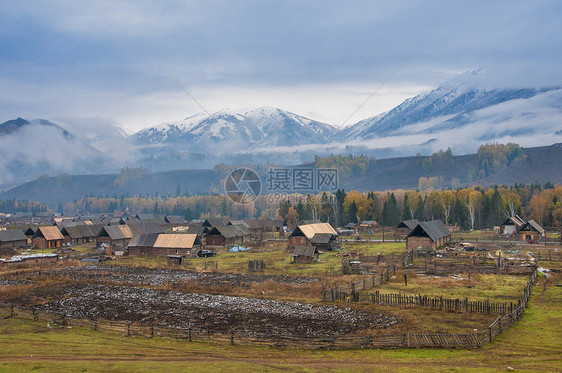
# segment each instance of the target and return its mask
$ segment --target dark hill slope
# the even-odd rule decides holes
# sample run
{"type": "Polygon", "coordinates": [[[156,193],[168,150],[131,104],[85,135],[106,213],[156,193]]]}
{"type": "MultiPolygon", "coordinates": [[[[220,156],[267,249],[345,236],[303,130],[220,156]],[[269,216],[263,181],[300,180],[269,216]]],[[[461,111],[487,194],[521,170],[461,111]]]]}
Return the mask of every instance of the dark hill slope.
{"type": "Polygon", "coordinates": [[[167,193],[175,194],[179,185],[182,192],[207,194],[211,192],[211,188],[219,186],[219,179],[213,170],[180,170],[162,172],[148,173],[137,179],[131,181],[125,185],[119,186],[116,182],[119,174],[85,175],[76,175],[60,177],[41,178],[21,185],[0,194],[0,199],[36,200],[44,202],[52,206],[60,202],[72,201],[86,196],[123,195],[131,196],[144,194],[167,193]]]}
{"type": "MultiPolygon", "coordinates": [[[[419,177],[441,177],[440,187],[450,188],[453,177],[462,186],[471,185],[492,186],[496,184],[511,185],[517,183],[529,184],[535,182],[543,184],[549,181],[553,183],[562,183],[562,144],[555,144],[550,146],[526,148],[524,158],[514,162],[504,170],[482,179],[468,182],[468,170],[472,167],[478,171],[479,160],[476,154],[456,156],[450,161],[433,161],[431,170],[423,168],[424,156],[382,159],[371,162],[365,176],[349,178],[340,177],[339,186],[348,190],[358,190],[364,192],[374,190],[405,189],[418,189],[419,177]]],[[[174,171],[148,173],[119,187],[117,182],[119,174],[87,175],[41,178],[24,184],[0,194],[0,199],[35,200],[45,202],[52,206],[59,202],[67,202],[87,196],[122,195],[175,194],[179,185],[182,193],[203,194],[222,192],[220,188],[220,177],[212,170],[180,170],[174,171]]],[[[262,182],[266,183],[267,177],[262,174],[262,182]]]]}

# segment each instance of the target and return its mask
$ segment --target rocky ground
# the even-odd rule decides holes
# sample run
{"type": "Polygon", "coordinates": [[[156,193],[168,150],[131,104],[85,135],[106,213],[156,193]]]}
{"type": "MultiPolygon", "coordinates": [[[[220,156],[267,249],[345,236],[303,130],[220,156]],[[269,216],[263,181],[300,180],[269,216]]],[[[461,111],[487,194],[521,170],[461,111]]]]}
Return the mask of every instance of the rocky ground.
{"type": "Polygon", "coordinates": [[[401,321],[398,317],[334,306],[323,306],[293,302],[283,302],[274,300],[217,295],[197,294],[123,286],[73,284],[63,288],[57,287],[50,292],[43,290],[41,296],[47,301],[37,306],[39,310],[57,313],[64,313],[69,317],[94,319],[123,320],[147,324],[154,323],[161,326],[176,328],[186,327],[191,323],[195,327],[209,330],[213,332],[243,331],[252,334],[275,334],[299,336],[326,336],[354,334],[363,330],[378,328],[388,328],[401,321]]]}

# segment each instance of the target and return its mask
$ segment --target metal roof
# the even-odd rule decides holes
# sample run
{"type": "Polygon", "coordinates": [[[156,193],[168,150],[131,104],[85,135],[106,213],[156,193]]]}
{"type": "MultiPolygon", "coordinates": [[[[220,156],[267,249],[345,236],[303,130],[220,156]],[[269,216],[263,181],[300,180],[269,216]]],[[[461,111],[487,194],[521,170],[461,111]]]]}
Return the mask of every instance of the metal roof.
{"type": "Polygon", "coordinates": [[[417,219],[409,219],[411,220],[406,220],[401,222],[397,227],[398,228],[408,228],[412,230],[413,229],[420,223],[417,219]]]}
{"type": "Polygon", "coordinates": [[[435,220],[427,222],[420,222],[406,237],[417,236],[422,236],[425,234],[430,237],[434,241],[436,241],[443,237],[451,236],[451,234],[445,225],[441,220],[435,220]]]}
{"type": "Polygon", "coordinates": [[[84,225],[78,225],[62,227],[61,234],[70,236],[71,238],[75,239],[91,237],[95,237],[98,233],[91,229],[94,226],[84,225]]]}
{"type": "Polygon", "coordinates": [[[159,233],[150,233],[148,234],[144,234],[134,235],[130,242],[129,241],[128,247],[153,247],[159,235],[159,233]]]}
{"type": "Polygon", "coordinates": [[[242,237],[247,234],[242,231],[238,226],[230,225],[226,225],[222,226],[216,226],[211,229],[208,233],[207,235],[221,235],[227,238],[242,237]]]}
{"type": "Polygon", "coordinates": [[[0,242],[26,241],[28,239],[27,238],[23,232],[23,231],[15,229],[8,229],[10,230],[0,231],[0,242]]]}

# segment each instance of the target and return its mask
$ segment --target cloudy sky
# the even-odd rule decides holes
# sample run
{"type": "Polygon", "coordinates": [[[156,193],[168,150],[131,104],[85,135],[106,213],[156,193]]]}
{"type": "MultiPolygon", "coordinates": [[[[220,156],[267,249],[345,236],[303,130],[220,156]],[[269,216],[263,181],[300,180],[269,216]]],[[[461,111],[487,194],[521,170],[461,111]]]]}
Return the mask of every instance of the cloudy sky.
{"type": "Polygon", "coordinates": [[[0,0],[0,122],[18,117],[47,119],[81,126],[93,122],[118,125],[129,133],[161,122],[178,120],[203,110],[163,71],[161,65],[210,113],[225,108],[274,106],[335,125],[350,124],[390,109],[406,98],[435,87],[463,72],[480,69],[486,72],[486,83],[495,86],[527,86],[562,85],[562,1],[199,1],[18,1],[0,0]],[[375,91],[375,95],[352,117],[348,117],[375,91]]]}

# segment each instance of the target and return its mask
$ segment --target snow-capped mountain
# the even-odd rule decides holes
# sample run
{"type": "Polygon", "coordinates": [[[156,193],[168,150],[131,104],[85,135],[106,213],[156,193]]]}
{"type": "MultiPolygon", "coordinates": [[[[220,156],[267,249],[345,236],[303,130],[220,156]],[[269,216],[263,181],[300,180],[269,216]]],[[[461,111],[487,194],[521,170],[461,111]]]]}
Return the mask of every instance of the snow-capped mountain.
{"type": "Polygon", "coordinates": [[[537,89],[533,88],[513,89],[486,89],[469,86],[462,84],[446,84],[426,94],[422,94],[406,100],[401,104],[388,112],[374,117],[363,120],[341,131],[339,138],[345,141],[365,140],[409,133],[411,134],[412,125],[424,123],[424,128],[416,128],[416,133],[437,133],[441,131],[463,126],[470,123],[471,114],[483,109],[495,106],[505,102],[520,99],[528,99],[552,89],[537,89]]]}
{"type": "Polygon", "coordinates": [[[200,113],[180,121],[160,124],[154,127],[143,129],[131,137],[134,143],[141,145],[161,144],[174,145],[179,145],[195,151],[234,152],[247,151],[257,148],[295,146],[309,144],[318,144],[323,142],[337,131],[335,127],[306,118],[293,113],[269,107],[236,111],[232,110],[223,110],[209,116],[205,113],[200,113]]]}

